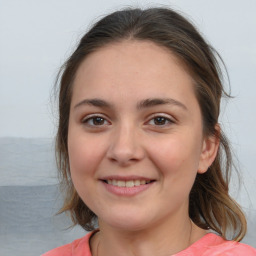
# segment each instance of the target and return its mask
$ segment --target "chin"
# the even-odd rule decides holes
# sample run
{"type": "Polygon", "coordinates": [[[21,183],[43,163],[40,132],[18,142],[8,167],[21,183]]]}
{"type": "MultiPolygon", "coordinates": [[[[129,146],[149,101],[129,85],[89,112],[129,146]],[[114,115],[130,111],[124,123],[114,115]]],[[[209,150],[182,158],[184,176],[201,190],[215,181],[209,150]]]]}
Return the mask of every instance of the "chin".
{"type": "Polygon", "coordinates": [[[141,213],[141,217],[138,213],[136,215],[132,214],[130,214],[126,212],[125,214],[120,214],[120,213],[116,215],[114,214],[112,215],[108,218],[101,218],[101,219],[100,223],[104,223],[113,228],[126,231],[128,232],[139,231],[145,229],[145,227],[149,226],[151,221],[147,218],[146,220],[144,217],[148,215],[142,215],[141,213]]]}

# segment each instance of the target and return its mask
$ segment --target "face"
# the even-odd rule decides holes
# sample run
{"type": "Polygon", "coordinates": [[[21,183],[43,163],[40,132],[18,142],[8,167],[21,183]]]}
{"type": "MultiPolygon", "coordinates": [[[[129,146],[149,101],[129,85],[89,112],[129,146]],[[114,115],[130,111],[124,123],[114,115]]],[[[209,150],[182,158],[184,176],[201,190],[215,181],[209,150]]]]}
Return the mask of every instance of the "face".
{"type": "Polygon", "coordinates": [[[182,218],[188,215],[188,202],[189,194],[197,173],[205,171],[210,163],[207,157],[209,152],[208,139],[203,137],[202,117],[194,91],[192,79],[175,56],[166,49],[150,42],[124,41],[104,47],[88,56],[82,63],[77,71],[73,87],[73,93],[71,102],[68,138],[68,147],[71,175],[75,187],[79,195],[88,207],[98,216],[100,223],[113,227],[134,230],[139,230],[177,218],[182,218]]]}

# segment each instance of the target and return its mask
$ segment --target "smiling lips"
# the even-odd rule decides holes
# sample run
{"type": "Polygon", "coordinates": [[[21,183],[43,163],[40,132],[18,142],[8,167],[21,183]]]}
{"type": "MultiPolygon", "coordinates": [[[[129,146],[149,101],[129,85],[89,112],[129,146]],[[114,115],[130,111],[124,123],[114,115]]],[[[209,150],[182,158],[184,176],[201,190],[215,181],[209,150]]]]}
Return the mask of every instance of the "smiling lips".
{"type": "Polygon", "coordinates": [[[132,179],[132,178],[127,179],[113,178],[102,179],[102,183],[107,190],[112,193],[119,196],[133,196],[147,189],[153,185],[155,181],[156,180],[151,180],[143,178],[140,179],[136,178],[132,179]]]}
{"type": "Polygon", "coordinates": [[[114,180],[109,179],[108,180],[104,181],[108,184],[119,187],[132,187],[148,184],[153,181],[147,180],[128,180],[126,181],[122,180],[118,180],[112,179],[114,180]]]}

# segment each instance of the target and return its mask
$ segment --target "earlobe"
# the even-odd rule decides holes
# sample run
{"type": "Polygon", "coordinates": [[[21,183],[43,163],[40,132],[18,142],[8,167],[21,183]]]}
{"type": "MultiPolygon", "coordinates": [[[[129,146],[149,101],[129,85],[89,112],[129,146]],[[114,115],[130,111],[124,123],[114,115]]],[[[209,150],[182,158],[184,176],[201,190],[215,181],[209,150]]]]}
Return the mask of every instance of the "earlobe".
{"type": "Polygon", "coordinates": [[[220,126],[217,124],[215,127],[216,132],[215,135],[211,135],[204,138],[202,146],[202,150],[199,163],[198,169],[198,173],[202,174],[206,172],[211,165],[215,159],[218,152],[219,146],[220,130],[220,126]]]}

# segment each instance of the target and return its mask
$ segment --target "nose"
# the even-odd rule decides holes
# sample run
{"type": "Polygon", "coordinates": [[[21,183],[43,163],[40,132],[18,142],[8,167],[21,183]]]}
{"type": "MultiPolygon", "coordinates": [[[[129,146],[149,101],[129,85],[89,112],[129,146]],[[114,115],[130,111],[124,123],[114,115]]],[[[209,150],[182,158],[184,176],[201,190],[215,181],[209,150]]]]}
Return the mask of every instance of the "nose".
{"type": "Polygon", "coordinates": [[[145,155],[145,153],[142,144],[141,136],[135,128],[128,124],[129,125],[124,125],[114,130],[112,135],[110,139],[110,145],[108,149],[107,156],[110,161],[115,162],[120,165],[123,166],[128,166],[143,159],[145,155]]]}

